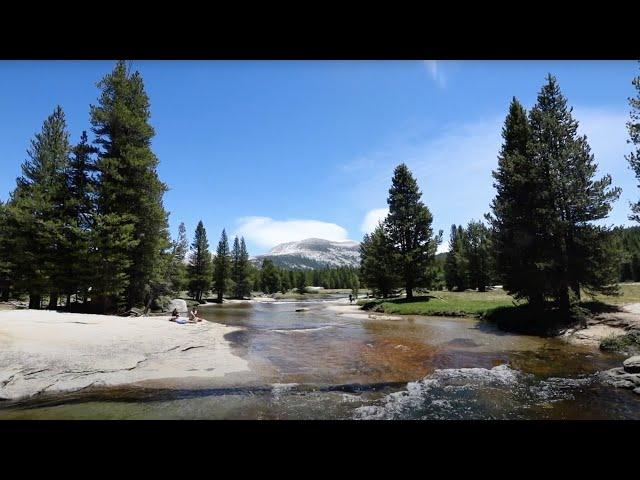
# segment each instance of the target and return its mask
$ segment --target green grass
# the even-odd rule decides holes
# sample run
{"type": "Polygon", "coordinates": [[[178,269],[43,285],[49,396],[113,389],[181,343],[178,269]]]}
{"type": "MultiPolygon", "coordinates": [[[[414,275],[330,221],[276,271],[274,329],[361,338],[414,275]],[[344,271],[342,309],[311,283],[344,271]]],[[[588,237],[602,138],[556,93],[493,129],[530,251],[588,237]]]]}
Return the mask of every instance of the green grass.
{"type": "Polygon", "coordinates": [[[434,291],[425,296],[417,297],[410,301],[404,298],[396,299],[361,300],[357,303],[366,309],[389,314],[414,315],[466,316],[481,316],[496,308],[514,305],[514,299],[501,289],[496,289],[485,292],[476,292],[472,291],[460,292],[434,291]]]}
{"type": "MultiPolygon", "coordinates": [[[[483,293],[472,291],[459,292],[439,291],[433,291],[424,296],[416,297],[411,301],[407,301],[405,298],[393,299],[358,300],[358,304],[362,306],[367,310],[390,314],[410,315],[471,316],[484,316],[498,308],[505,307],[514,307],[517,302],[502,289],[495,289],[483,293]]],[[[620,283],[620,295],[615,296],[597,295],[592,297],[583,293],[583,301],[580,305],[593,313],[598,313],[608,311],[615,311],[617,306],[622,304],[640,302],[640,283],[620,283]]]]}
{"type": "MultiPolygon", "coordinates": [[[[609,304],[616,304],[635,303],[640,302],[640,283],[633,282],[635,283],[619,283],[620,295],[618,296],[595,295],[594,299],[609,304]]],[[[585,295],[585,299],[591,298],[589,296],[585,295]]]]}
{"type": "Polygon", "coordinates": [[[634,353],[640,351],[640,332],[636,331],[633,331],[627,334],[615,336],[616,335],[610,336],[602,340],[599,346],[601,350],[608,351],[616,351],[634,353]]]}

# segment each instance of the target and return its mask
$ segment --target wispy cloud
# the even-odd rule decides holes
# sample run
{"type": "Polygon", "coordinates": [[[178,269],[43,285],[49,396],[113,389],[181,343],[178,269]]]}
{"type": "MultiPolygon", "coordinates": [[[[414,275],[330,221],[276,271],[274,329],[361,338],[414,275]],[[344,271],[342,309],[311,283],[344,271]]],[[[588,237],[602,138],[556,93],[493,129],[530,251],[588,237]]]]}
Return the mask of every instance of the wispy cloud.
{"type": "Polygon", "coordinates": [[[233,235],[244,236],[249,241],[262,248],[271,248],[282,243],[303,240],[309,238],[321,238],[334,241],[344,241],[348,240],[347,230],[339,225],[332,223],[314,220],[293,219],[289,220],[275,220],[269,217],[255,216],[238,218],[237,227],[233,235]]]}
{"type": "Polygon", "coordinates": [[[442,62],[435,60],[425,60],[424,62],[429,73],[431,77],[438,86],[442,88],[446,87],[446,78],[444,73],[442,69],[442,62]]]}
{"type": "MultiPolygon", "coordinates": [[[[416,143],[414,134],[383,149],[377,149],[371,154],[375,167],[361,174],[355,182],[351,193],[352,203],[367,212],[377,205],[384,204],[389,188],[394,167],[404,161],[416,177],[423,193],[423,199],[434,216],[433,226],[435,231],[444,230],[443,243],[438,251],[446,251],[450,224],[467,224],[471,219],[481,220],[490,209],[490,203],[495,195],[492,172],[497,166],[497,156],[502,142],[501,131],[505,114],[497,113],[465,124],[445,125],[422,136],[423,140],[416,143]]],[[[614,185],[622,187],[623,193],[606,223],[627,224],[628,202],[640,198],[640,190],[636,187],[635,180],[623,157],[628,151],[625,124],[629,115],[626,111],[575,107],[574,116],[580,123],[580,132],[586,134],[599,167],[598,175],[612,174],[614,185]]]]}
{"type": "Polygon", "coordinates": [[[366,214],[364,219],[361,225],[361,233],[371,233],[377,226],[380,221],[384,220],[388,213],[388,208],[380,208],[371,210],[366,214]]]}
{"type": "Polygon", "coordinates": [[[627,142],[628,135],[626,124],[629,118],[628,111],[603,108],[583,107],[576,107],[573,112],[574,117],[579,121],[579,133],[587,136],[587,140],[598,164],[598,176],[611,173],[613,186],[622,187],[622,193],[619,200],[615,205],[609,217],[604,223],[611,224],[632,224],[628,219],[630,201],[636,202],[640,195],[640,191],[637,187],[637,182],[624,157],[632,150],[627,142]]]}

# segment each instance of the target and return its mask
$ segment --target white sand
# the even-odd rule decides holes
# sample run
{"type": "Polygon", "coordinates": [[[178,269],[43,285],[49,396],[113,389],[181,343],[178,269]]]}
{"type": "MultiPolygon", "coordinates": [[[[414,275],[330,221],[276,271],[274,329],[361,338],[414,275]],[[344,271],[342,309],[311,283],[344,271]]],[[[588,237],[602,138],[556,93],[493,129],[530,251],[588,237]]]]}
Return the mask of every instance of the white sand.
{"type": "Polygon", "coordinates": [[[344,316],[348,318],[352,318],[364,320],[370,319],[385,320],[401,320],[402,316],[397,316],[373,313],[361,310],[361,307],[355,304],[348,304],[344,305],[340,304],[333,304],[326,307],[327,310],[334,312],[339,315],[344,316]]]}
{"type": "Polygon", "coordinates": [[[163,379],[195,377],[206,379],[219,378],[233,372],[245,372],[249,370],[247,362],[232,353],[230,344],[222,336],[239,329],[205,321],[195,324],[178,324],[168,321],[168,317],[124,317],[28,310],[0,311],[0,398],[16,399],[46,392],[83,389],[92,386],[108,386],[163,379]]]}
{"type": "Polygon", "coordinates": [[[587,321],[587,328],[581,328],[571,329],[563,334],[561,338],[566,339],[569,343],[593,346],[599,346],[600,342],[606,338],[624,335],[633,329],[640,330],[640,303],[622,305],[620,312],[603,313],[595,316],[587,321]]]}

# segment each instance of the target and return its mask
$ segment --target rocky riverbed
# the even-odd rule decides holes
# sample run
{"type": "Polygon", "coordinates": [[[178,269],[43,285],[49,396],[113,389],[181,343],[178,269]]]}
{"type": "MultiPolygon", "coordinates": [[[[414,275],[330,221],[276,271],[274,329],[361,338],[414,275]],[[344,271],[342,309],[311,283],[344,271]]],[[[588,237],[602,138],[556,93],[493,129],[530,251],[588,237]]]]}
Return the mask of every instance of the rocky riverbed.
{"type": "Polygon", "coordinates": [[[615,368],[602,372],[603,380],[607,383],[619,388],[633,389],[634,393],[640,394],[640,356],[633,356],[625,360],[622,367],[615,368]]]}

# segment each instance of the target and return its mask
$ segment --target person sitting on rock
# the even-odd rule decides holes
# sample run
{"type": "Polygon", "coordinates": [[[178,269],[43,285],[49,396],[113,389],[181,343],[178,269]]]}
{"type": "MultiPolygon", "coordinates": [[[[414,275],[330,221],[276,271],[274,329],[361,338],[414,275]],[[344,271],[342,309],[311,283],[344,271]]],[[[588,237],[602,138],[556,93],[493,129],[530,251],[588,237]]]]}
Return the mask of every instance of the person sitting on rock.
{"type": "Polygon", "coordinates": [[[178,308],[174,308],[174,309],[172,313],[172,317],[171,315],[170,321],[176,321],[179,317],[179,313],[177,309],[178,308]]]}
{"type": "Polygon", "coordinates": [[[198,314],[197,307],[194,305],[192,309],[189,313],[189,321],[193,323],[194,323],[202,321],[202,319],[198,317],[198,314]]]}

